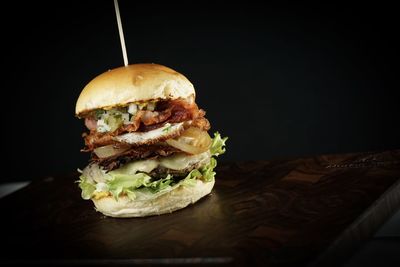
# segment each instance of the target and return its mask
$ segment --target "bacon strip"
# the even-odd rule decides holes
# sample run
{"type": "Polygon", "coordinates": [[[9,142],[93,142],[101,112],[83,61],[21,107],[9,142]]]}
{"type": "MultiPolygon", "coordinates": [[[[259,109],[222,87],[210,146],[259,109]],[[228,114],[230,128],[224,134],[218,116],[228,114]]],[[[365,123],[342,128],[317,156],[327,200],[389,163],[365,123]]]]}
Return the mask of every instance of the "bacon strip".
{"type": "MultiPolygon", "coordinates": [[[[113,144],[118,144],[119,142],[112,139],[115,137],[113,133],[103,133],[91,132],[91,134],[87,134],[85,133],[82,135],[84,139],[86,147],[81,151],[85,152],[89,152],[98,147],[113,144]]],[[[183,125],[183,131],[189,127],[194,127],[199,128],[206,131],[210,129],[210,124],[206,118],[200,117],[183,125]]],[[[157,142],[161,142],[167,140],[165,139],[174,138],[180,135],[181,131],[179,131],[173,134],[166,134],[156,140],[157,142]]],[[[164,123],[149,126],[145,126],[147,131],[153,130],[163,126],[165,124],[164,123]]],[[[149,143],[154,143],[154,140],[149,140],[148,144],[149,143]]]]}
{"type": "Polygon", "coordinates": [[[85,126],[90,130],[96,130],[97,126],[97,121],[92,117],[89,117],[85,118],[85,126]]]}
{"type": "Polygon", "coordinates": [[[205,114],[205,110],[198,109],[198,106],[194,103],[189,103],[181,99],[159,102],[155,111],[146,111],[142,110],[137,112],[131,124],[123,125],[113,132],[99,133],[93,128],[93,125],[88,123],[92,128],[89,134],[85,132],[83,135],[86,147],[83,151],[91,151],[97,147],[112,144],[116,144],[117,142],[113,140],[113,137],[126,133],[139,131],[140,132],[144,132],[156,129],[163,126],[166,123],[177,123],[192,120],[191,126],[197,127],[201,129],[208,130],[210,127],[208,120],[204,118],[205,114]]]}

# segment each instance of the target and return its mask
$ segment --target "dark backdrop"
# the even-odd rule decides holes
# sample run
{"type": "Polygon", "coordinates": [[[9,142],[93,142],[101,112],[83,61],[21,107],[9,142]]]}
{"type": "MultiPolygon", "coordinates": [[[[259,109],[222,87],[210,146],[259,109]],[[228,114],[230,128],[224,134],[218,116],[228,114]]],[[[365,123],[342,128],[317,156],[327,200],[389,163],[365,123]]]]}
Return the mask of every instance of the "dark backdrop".
{"type": "MultiPolygon", "coordinates": [[[[244,4],[217,6],[212,2],[180,4],[147,4],[121,0],[120,5],[130,63],[151,62],[167,65],[186,75],[195,84],[199,106],[206,110],[213,130],[229,136],[228,151],[222,160],[268,159],[319,154],[400,148],[399,111],[395,63],[397,29],[395,8],[389,5],[363,4],[323,5],[308,4],[282,5],[263,5],[244,4]]],[[[2,181],[27,180],[40,175],[51,175],[83,168],[89,156],[78,151],[83,147],[82,135],[83,123],[74,117],[75,102],[83,86],[98,74],[123,64],[113,2],[109,1],[60,1],[2,4],[2,43],[3,83],[1,87],[3,110],[1,118],[3,140],[2,181]]]]}

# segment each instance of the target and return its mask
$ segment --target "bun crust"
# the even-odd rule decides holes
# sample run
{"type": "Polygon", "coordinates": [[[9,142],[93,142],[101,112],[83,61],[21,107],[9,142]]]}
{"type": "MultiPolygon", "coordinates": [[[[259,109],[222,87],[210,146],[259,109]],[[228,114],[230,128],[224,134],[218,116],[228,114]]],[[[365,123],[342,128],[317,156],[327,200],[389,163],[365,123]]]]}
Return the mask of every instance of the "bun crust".
{"type": "Polygon", "coordinates": [[[99,200],[92,199],[97,210],[107,216],[124,218],[135,217],[142,217],[154,215],[159,215],[172,212],[183,208],[198,201],[200,199],[211,192],[215,182],[214,180],[210,182],[205,183],[199,180],[196,180],[197,184],[194,186],[180,186],[173,190],[164,194],[160,195],[154,199],[148,200],[130,200],[127,196],[120,197],[117,202],[112,196],[110,196],[98,199],[99,200]]]}
{"type": "Polygon", "coordinates": [[[187,98],[191,96],[195,97],[195,91],[193,85],[186,77],[170,68],[156,64],[133,64],[125,67],[121,67],[107,71],[96,77],[87,84],[82,91],[77,101],[75,112],[77,116],[81,115],[94,109],[105,108],[105,109],[123,105],[133,102],[141,102],[158,99],[168,99],[187,98]]]}

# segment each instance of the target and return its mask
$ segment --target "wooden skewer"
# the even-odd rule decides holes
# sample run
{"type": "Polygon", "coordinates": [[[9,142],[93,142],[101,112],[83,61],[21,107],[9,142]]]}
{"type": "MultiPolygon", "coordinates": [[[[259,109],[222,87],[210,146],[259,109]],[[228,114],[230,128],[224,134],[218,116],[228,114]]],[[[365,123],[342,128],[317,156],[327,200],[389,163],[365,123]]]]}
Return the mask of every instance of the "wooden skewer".
{"type": "Polygon", "coordinates": [[[125,66],[128,66],[128,58],[125,43],[123,31],[121,20],[120,12],[119,9],[118,0],[114,0],[114,3],[116,15],[119,32],[120,39],[123,56],[125,66]]]}

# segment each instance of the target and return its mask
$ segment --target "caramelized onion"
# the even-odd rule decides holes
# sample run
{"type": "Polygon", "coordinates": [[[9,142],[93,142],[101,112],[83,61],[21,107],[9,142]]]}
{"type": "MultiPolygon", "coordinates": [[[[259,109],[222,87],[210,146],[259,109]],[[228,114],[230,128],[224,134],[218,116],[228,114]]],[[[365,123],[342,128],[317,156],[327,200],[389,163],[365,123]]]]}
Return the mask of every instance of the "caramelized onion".
{"type": "Polygon", "coordinates": [[[199,154],[207,151],[210,147],[212,141],[211,138],[206,131],[204,131],[198,128],[191,127],[186,130],[178,137],[174,139],[170,139],[166,140],[166,143],[173,147],[177,148],[182,151],[191,154],[199,154]]]}
{"type": "Polygon", "coordinates": [[[129,149],[129,147],[128,146],[120,147],[116,147],[113,145],[108,145],[100,147],[99,147],[95,149],[94,150],[93,152],[100,158],[107,158],[121,153],[129,149]]]}

